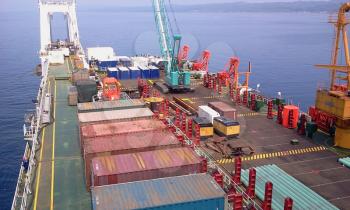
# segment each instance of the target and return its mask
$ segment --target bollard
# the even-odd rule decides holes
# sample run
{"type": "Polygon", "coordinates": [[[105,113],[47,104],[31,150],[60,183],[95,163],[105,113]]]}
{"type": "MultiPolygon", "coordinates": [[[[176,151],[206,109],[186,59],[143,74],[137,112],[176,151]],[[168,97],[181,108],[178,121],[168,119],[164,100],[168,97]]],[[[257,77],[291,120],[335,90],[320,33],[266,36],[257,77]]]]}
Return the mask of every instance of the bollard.
{"type": "Polygon", "coordinates": [[[288,198],[285,198],[284,206],[284,210],[292,210],[293,208],[293,201],[290,197],[286,197],[288,198]]]}
{"type": "Polygon", "coordinates": [[[263,204],[263,210],[271,210],[272,208],[272,196],[273,184],[270,182],[266,182],[265,187],[265,194],[263,204]]]}
{"type": "Polygon", "coordinates": [[[242,162],[241,157],[236,157],[234,162],[235,166],[234,181],[237,184],[239,184],[241,180],[241,174],[242,162]]]}
{"type": "Polygon", "coordinates": [[[272,114],[273,108],[273,101],[271,100],[268,101],[268,105],[267,118],[269,119],[273,119],[273,112],[272,114]]]}
{"type": "Polygon", "coordinates": [[[249,182],[248,186],[246,190],[246,194],[251,198],[255,198],[255,192],[256,176],[256,169],[254,168],[250,168],[249,171],[249,182]]]}

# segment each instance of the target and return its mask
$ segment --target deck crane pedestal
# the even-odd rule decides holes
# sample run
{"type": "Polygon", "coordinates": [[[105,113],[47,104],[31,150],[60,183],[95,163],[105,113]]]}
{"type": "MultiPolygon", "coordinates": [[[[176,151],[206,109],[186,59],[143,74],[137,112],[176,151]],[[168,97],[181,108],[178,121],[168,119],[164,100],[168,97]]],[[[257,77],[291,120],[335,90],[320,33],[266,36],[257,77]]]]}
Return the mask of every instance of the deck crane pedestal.
{"type": "Polygon", "coordinates": [[[156,82],[155,84],[156,88],[160,89],[163,93],[174,92],[186,92],[193,91],[190,86],[190,72],[180,69],[178,63],[179,62],[178,57],[180,49],[181,42],[181,38],[182,38],[180,34],[173,34],[171,26],[163,0],[153,0],[153,6],[156,23],[159,35],[159,40],[161,51],[165,66],[165,82],[156,82]]]}
{"type": "Polygon", "coordinates": [[[334,141],[336,146],[344,148],[350,149],[350,58],[347,31],[346,27],[350,22],[346,17],[346,13],[350,12],[350,3],[344,3],[340,8],[336,19],[330,19],[330,23],[334,24],[336,31],[336,35],[332,55],[332,61],[331,65],[316,65],[316,67],[330,70],[331,74],[330,89],[318,89],[316,97],[316,102],[315,106],[317,110],[326,113],[331,117],[336,118],[335,126],[336,128],[334,141]],[[345,65],[339,65],[339,51],[342,43],[345,53],[345,65]]]}

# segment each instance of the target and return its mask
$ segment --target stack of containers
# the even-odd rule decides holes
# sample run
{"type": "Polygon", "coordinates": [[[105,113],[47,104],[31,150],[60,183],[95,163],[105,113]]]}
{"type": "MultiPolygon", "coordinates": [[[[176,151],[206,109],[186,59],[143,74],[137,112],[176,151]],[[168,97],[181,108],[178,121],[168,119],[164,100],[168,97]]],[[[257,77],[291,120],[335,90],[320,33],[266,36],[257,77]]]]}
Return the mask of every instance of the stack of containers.
{"type": "Polygon", "coordinates": [[[119,73],[117,68],[115,67],[109,67],[107,70],[107,76],[110,77],[118,79],[119,77],[119,73]]]}
{"type": "Polygon", "coordinates": [[[207,105],[211,108],[220,114],[220,116],[222,116],[229,119],[234,120],[236,120],[236,109],[229,105],[223,102],[218,101],[216,102],[211,102],[207,105]]]}
{"type": "Polygon", "coordinates": [[[130,79],[135,80],[141,78],[141,70],[137,67],[129,67],[130,73],[130,79]]]}
{"type": "Polygon", "coordinates": [[[141,77],[144,79],[149,79],[150,77],[150,69],[148,67],[144,66],[139,66],[138,68],[140,69],[141,73],[141,77]]]}
{"type": "MultiPolygon", "coordinates": [[[[150,151],[162,149],[174,148],[181,147],[180,143],[177,139],[171,132],[167,131],[157,130],[153,130],[155,131],[147,132],[131,133],[123,134],[112,136],[104,136],[92,138],[88,138],[84,139],[83,153],[85,162],[85,173],[86,177],[90,177],[91,169],[91,162],[93,158],[97,157],[101,157],[113,155],[127,154],[139,152],[150,151]]],[[[89,189],[91,185],[90,179],[86,179],[86,184],[89,189]]]]}
{"type": "Polygon", "coordinates": [[[129,80],[130,78],[130,72],[129,68],[125,67],[120,67],[118,68],[119,72],[119,79],[122,80],[129,80]]]}

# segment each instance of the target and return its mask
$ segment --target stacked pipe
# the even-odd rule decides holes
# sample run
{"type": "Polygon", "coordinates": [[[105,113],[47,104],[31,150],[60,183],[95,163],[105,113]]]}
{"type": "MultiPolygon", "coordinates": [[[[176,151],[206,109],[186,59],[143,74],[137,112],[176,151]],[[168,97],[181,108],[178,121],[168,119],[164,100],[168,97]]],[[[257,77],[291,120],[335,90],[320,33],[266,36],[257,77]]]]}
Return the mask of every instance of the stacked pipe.
{"type": "Polygon", "coordinates": [[[186,115],[183,111],[181,119],[181,130],[184,132],[186,132],[186,115]]]}
{"type": "Polygon", "coordinates": [[[286,197],[288,198],[285,198],[284,206],[284,210],[292,210],[293,208],[293,201],[290,197],[286,197]]]}
{"type": "Polygon", "coordinates": [[[200,145],[200,126],[197,124],[196,123],[195,130],[195,140],[194,144],[196,145],[200,145]]]}
{"type": "Polygon", "coordinates": [[[241,157],[236,157],[234,163],[235,161],[235,170],[234,177],[233,179],[235,183],[240,183],[241,181],[241,176],[242,162],[241,157]]]}
{"type": "Polygon", "coordinates": [[[266,182],[265,187],[265,194],[263,204],[263,210],[271,210],[272,208],[272,196],[273,184],[270,182],[266,182]]]}
{"type": "Polygon", "coordinates": [[[243,103],[246,107],[248,104],[248,91],[244,91],[243,98],[243,103]]]}
{"type": "Polygon", "coordinates": [[[242,103],[241,102],[240,90],[238,87],[236,90],[236,103],[238,104],[242,103]]]}
{"type": "Polygon", "coordinates": [[[282,104],[279,104],[278,107],[277,119],[277,123],[282,124],[283,122],[282,114],[283,110],[283,108],[282,104]]]}
{"type": "Polygon", "coordinates": [[[273,108],[273,101],[271,100],[269,100],[268,103],[267,118],[269,119],[273,119],[273,112],[272,114],[273,108]]]}
{"type": "Polygon", "coordinates": [[[179,127],[180,125],[180,113],[181,115],[180,110],[179,108],[176,108],[175,124],[175,126],[179,127]]]}
{"type": "Polygon", "coordinates": [[[188,138],[192,139],[190,138],[192,138],[192,126],[193,122],[192,119],[189,119],[188,122],[187,134],[188,138]]]}
{"type": "Polygon", "coordinates": [[[306,135],[306,129],[305,131],[306,121],[306,115],[304,114],[302,114],[300,118],[300,124],[298,128],[298,134],[302,135],[306,135]]]}
{"type": "Polygon", "coordinates": [[[250,106],[251,110],[255,111],[254,110],[256,109],[255,105],[256,107],[256,102],[255,104],[256,100],[256,95],[255,94],[251,94],[251,102],[250,106]]]}
{"type": "Polygon", "coordinates": [[[241,194],[235,193],[233,196],[233,210],[242,210],[243,208],[243,196],[241,194]]]}
{"type": "Polygon", "coordinates": [[[251,198],[254,198],[255,196],[255,192],[256,176],[256,169],[254,168],[250,168],[249,171],[249,182],[248,186],[246,190],[246,194],[251,198]]]}

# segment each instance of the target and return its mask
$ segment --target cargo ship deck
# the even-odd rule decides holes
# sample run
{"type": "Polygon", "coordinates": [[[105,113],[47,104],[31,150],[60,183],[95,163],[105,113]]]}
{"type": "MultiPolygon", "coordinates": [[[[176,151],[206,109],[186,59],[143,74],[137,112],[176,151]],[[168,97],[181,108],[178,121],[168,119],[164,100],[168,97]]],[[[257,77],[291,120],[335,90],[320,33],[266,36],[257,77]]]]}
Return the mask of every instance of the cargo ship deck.
{"type": "MultiPolygon", "coordinates": [[[[313,139],[298,135],[295,130],[286,129],[273,120],[267,120],[265,112],[254,112],[243,106],[234,106],[225,92],[221,95],[203,87],[200,80],[193,80],[192,85],[196,92],[183,94],[176,94],[177,97],[181,98],[196,107],[214,101],[223,101],[237,109],[238,116],[237,118],[241,125],[241,133],[239,137],[230,141],[238,145],[242,144],[251,146],[255,151],[252,155],[242,156],[243,169],[271,164],[275,164],[335,205],[341,209],[350,209],[350,174],[348,169],[337,162],[338,157],[347,153],[349,151],[340,151],[332,147],[332,138],[320,132],[316,132],[313,139]],[[300,140],[296,146],[289,143],[294,139],[300,140]]],[[[49,71],[49,84],[53,98],[52,109],[54,122],[43,129],[40,140],[41,147],[38,151],[38,167],[35,178],[32,209],[92,209],[90,193],[86,190],[83,160],[79,143],[79,136],[77,116],[77,107],[68,105],[67,99],[70,75],[73,68],[70,59],[66,59],[64,65],[50,66],[49,71]]],[[[205,141],[201,141],[202,148],[208,152],[220,165],[230,172],[234,171],[233,159],[223,157],[219,154],[210,150],[204,146],[205,141]]],[[[120,81],[125,88],[136,88],[138,81],[120,81]]],[[[169,94],[163,96],[171,99],[175,95],[169,94]]],[[[215,135],[214,139],[220,138],[215,135]]]]}

